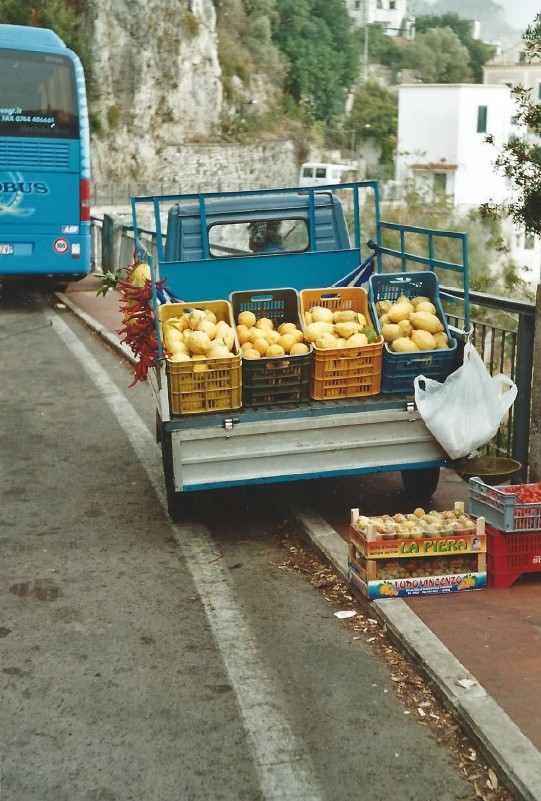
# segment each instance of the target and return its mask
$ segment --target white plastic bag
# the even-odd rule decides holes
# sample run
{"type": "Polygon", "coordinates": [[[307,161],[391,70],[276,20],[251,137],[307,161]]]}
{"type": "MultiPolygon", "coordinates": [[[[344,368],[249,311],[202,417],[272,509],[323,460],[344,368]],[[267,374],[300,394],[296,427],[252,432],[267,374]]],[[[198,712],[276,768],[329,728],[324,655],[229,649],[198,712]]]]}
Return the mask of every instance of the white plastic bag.
{"type": "Polygon", "coordinates": [[[415,397],[417,408],[427,427],[452,459],[469,455],[477,448],[489,442],[495,435],[507,410],[512,406],[517,394],[517,387],[511,379],[502,374],[491,376],[478,352],[468,341],[465,346],[463,364],[442,383],[423,376],[417,376],[414,381],[415,397]]]}

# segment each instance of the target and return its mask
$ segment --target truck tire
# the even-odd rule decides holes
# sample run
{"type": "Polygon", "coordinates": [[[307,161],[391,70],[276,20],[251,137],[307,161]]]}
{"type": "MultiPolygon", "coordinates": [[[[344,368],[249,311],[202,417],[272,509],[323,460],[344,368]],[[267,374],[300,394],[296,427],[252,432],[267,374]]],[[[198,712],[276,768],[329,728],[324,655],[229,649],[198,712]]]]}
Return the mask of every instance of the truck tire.
{"type": "Polygon", "coordinates": [[[193,493],[177,492],[168,493],[166,484],[168,513],[171,520],[176,523],[181,523],[189,521],[193,514],[193,493]]]}
{"type": "Polygon", "coordinates": [[[162,423],[159,427],[159,440],[161,444],[162,452],[162,459],[168,514],[172,521],[179,523],[189,520],[193,512],[193,493],[179,492],[175,490],[174,483],[171,434],[165,430],[162,423]]]}
{"type": "Polygon", "coordinates": [[[440,474],[440,467],[434,467],[432,468],[423,468],[401,471],[402,480],[406,494],[416,498],[429,500],[435,492],[438,485],[440,474]]]}

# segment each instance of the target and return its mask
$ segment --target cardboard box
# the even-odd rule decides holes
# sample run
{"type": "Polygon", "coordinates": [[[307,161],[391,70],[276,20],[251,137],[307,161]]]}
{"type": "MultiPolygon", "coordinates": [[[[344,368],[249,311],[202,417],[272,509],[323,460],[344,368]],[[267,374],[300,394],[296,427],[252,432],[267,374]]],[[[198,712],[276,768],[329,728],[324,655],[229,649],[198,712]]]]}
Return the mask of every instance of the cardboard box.
{"type": "MultiPolygon", "coordinates": [[[[348,561],[349,577],[351,582],[362,594],[371,599],[450,593],[483,589],[487,587],[487,542],[483,518],[474,529],[457,530],[450,534],[445,533],[441,536],[426,536],[413,538],[369,540],[351,524],[348,561]]],[[[352,521],[356,511],[352,509],[352,521]]]]}

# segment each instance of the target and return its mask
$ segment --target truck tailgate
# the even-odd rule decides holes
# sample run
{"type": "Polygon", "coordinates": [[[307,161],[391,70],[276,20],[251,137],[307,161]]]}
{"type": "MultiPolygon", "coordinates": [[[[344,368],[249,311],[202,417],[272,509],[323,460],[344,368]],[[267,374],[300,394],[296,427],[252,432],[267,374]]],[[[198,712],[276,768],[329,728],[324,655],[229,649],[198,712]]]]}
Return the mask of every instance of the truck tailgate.
{"type": "Polygon", "coordinates": [[[447,457],[428,430],[417,411],[406,407],[406,401],[368,399],[347,404],[307,404],[301,409],[238,410],[229,417],[223,413],[170,421],[164,424],[170,437],[176,492],[228,486],[327,477],[385,470],[399,470],[403,467],[425,467],[443,465],[447,457]]]}

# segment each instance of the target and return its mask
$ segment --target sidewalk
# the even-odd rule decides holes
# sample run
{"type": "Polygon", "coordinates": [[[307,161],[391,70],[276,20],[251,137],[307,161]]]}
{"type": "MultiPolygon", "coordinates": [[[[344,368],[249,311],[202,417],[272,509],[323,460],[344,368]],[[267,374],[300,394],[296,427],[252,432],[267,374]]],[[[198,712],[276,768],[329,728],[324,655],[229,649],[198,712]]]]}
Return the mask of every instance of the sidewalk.
{"type": "MultiPolygon", "coordinates": [[[[541,801],[541,572],[523,575],[510,589],[487,589],[475,592],[407,599],[390,599],[372,602],[373,613],[383,622],[446,697],[471,733],[491,755],[518,800],[541,801]]],[[[344,502],[328,491],[310,499],[310,510],[300,510],[297,515],[313,542],[334,564],[337,570],[347,577],[347,544],[349,520],[348,496],[344,494],[344,502]]],[[[120,347],[116,331],[123,325],[116,292],[109,292],[104,298],[95,295],[100,279],[90,276],[81,282],[69,285],[65,294],[57,297],[113,346],[120,347]]],[[[400,478],[388,475],[368,477],[367,507],[361,510],[366,514],[394,513],[403,509],[386,508],[400,500],[400,478]]],[[[467,501],[467,485],[450,470],[444,470],[433,502],[435,509],[450,509],[458,499],[467,501]]],[[[131,352],[121,347],[128,357],[131,352]]]]}

